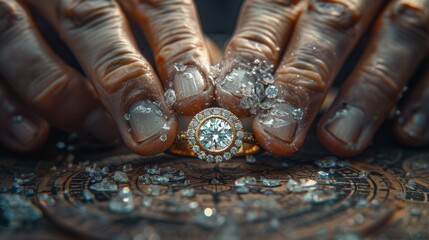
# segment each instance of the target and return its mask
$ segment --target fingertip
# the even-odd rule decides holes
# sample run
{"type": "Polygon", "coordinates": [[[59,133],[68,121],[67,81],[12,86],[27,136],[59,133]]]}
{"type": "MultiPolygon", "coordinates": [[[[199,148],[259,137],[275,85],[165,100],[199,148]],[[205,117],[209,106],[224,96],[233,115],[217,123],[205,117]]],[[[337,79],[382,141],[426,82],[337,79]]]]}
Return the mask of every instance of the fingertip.
{"type": "Polygon", "coordinates": [[[278,128],[275,126],[264,124],[263,120],[261,120],[261,117],[258,113],[253,119],[252,125],[255,138],[260,145],[264,149],[268,152],[274,155],[283,156],[287,156],[292,154],[298,150],[302,145],[306,134],[299,134],[295,136],[296,130],[296,125],[294,126],[283,128],[282,127],[278,128]]]}
{"type": "MultiPolygon", "coordinates": [[[[366,148],[370,141],[365,141],[361,144],[357,145],[358,144],[346,141],[344,137],[346,133],[350,135],[355,131],[354,126],[348,125],[347,129],[340,130],[342,128],[338,126],[339,124],[335,127],[332,126],[331,118],[328,111],[320,120],[317,129],[317,133],[319,140],[325,148],[335,155],[342,157],[353,157],[363,152],[366,148]]],[[[360,135],[356,137],[357,139],[360,135]]],[[[359,134],[361,133],[359,130],[359,134]]]]}
{"type": "Polygon", "coordinates": [[[49,126],[47,122],[43,120],[36,117],[32,117],[23,115],[16,115],[11,117],[8,123],[7,131],[6,131],[1,135],[1,139],[4,145],[16,151],[27,152],[35,150],[42,146],[46,141],[48,137],[49,133],[49,126]]]}
{"type": "Polygon", "coordinates": [[[401,116],[396,119],[394,123],[394,132],[396,139],[404,145],[411,147],[421,147],[427,145],[429,141],[428,124],[428,116],[423,112],[415,112],[408,116],[401,116]]]}
{"type": "Polygon", "coordinates": [[[204,73],[198,68],[193,66],[189,66],[181,65],[176,64],[174,67],[176,72],[173,79],[173,85],[176,97],[176,101],[174,107],[177,113],[185,115],[192,115],[196,113],[209,106],[213,101],[214,88],[208,78],[208,74],[204,73]]]}
{"type": "Polygon", "coordinates": [[[120,132],[125,143],[131,150],[141,155],[148,156],[158,154],[166,150],[171,145],[175,138],[177,133],[177,120],[170,110],[167,109],[165,105],[159,102],[154,102],[147,100],[139,100],[130,105],[128,112],[121,116],[115,115],[115,120],[119,127],[120,132]]]}

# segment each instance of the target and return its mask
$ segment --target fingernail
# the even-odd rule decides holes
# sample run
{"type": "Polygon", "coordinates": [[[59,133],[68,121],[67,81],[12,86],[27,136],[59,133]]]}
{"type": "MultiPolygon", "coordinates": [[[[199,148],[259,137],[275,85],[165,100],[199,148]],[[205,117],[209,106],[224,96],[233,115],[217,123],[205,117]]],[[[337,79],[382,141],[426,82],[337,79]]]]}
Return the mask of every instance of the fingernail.
{"type": "Polygon", "coordinates": [[[266,132],[280,139],[289,143],[293,142],[296,132],[298,125],[298,120],[297,116],[292,113],[297,109],[291,105],[287,103],[278,103],[273,105],[273,108],[266,112],[259,115],[259,122],[266,132]]]}
{"type": "Polygon", "coordinates": [[[188,66],[189,67],[183,66],[180,68],[176,68],[177,72],[175,76],[173,81],[174,87],[175,93],[176,91],[177,101],[178,101],[197,95],[204,91],[205,87],[205,82],[203,76],[197,68],[188,66]]]}
{"type": "Polygon", "coordinates": [[[135,103],[130,107],[129,114],[129,121],[131,128],[132,134],[136,142],[142,142],[148,140],[153,140],[166,131],[165,127],[167,124],[167,118],[156,104],[148,101],[141,101],[136,103],[135,103]]]}
{"type": "Polygon", "coordinates": [[[346,106],[336,111],[332,119],[329,119],[326,128],[327,131],[340,141],[346,144],[356,144],[365,126],[368,122],[367,118],[364,112],[358,108],[353,106],[346,106]]]}
{"type": "Polygon", "coordinates": [[[10,126],[9,131],[13,138],[17,141],[22,144],[29,144],[36,137],[38,130],[37,126],[28,119],[27,119],[21,115],[16,115],[11,118],[9,126],[10,126]]]}
{"type": "Polygon", "coordinates": [[[104,109],[100,108],[92,112],[87,118],[84,125],[86,130],[94,137],[99,141],[107,143],[111,143],[119,139],[120,137],[117,127],[113,120],[107,113],[104,109]]]}
{"type": "Polygon", "coordinates": [[[226,75],[225,79],[222,84],[222,88],[225,90],[238,97],[243,97],[247,95],[251,95],[252,93],[248,91],[254,91],[254,87],[255,81],[254,77],[246,70],[244,69],[235,69],[232,71],[227,75],[226,75]]]}
{"type": "Polygon", "coordinates": [[[403,126],[403,131],[412,138],[419,139],[423,138],[424,135],[427,128],[427,124],[428,120],[427,115],[421,112],[417,112],[408,117],[403,126]]]}

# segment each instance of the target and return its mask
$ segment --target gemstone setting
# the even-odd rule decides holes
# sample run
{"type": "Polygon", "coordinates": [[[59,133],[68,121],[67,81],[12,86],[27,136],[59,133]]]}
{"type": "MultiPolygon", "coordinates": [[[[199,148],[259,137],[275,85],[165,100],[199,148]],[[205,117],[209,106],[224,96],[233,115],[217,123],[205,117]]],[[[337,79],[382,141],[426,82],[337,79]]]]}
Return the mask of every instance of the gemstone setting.
{"type": "Polygon", "coordinates": [[[225,160],[228,160],[238,153],[244,136],[243,131],[243,126],[238,118],[228,110],[220,108],[208,108],[195,115],[195,116],[191,121],[188,127],[187,133],[189,146],[193,153],[201,159],[212,163],[214,162],[219,163],[225,160]]]}

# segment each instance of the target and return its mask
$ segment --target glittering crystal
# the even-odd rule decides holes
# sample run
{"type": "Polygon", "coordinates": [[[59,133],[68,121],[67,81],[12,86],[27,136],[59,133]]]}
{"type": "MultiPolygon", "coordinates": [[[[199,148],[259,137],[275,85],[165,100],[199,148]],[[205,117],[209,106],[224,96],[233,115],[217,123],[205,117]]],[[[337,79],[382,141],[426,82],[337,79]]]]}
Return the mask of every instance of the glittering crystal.
{"type": "Polygon", "coordinates": [[[278,92],[278,90],[276,86],[272,85],[268,86],[265,90],[265,94],[267,98],[275,98],[277,96],[278,92]]]}
{"type": "Polygon", "coordinates": [[[251,164],[256,162],[256,158],[252,155],[246,155],[246,162],[250,164],[251,164]]]}
{"type": "Polygon", "coordinates": [[[115,171],[113,176],[113,180],[117,182],[124,183],[126,183],[130,181],[126,173],[121,171],[115,171]]]}
{"type": "Polygon", "coordinates": [[[185,188],[180,190],[180,194],[185,197],[193,197],[195,194],[195,190],[192,188],[185,188]]]}
{"type": "Polygon", "coordinates": [[[267,179],[263,179],[262,182],[263,185],[269,187],[277,187],[281,185],[281,181],[279,180],[273,180],[267,179]]]}
{"type": "Polygon", "coordinates": [[[112,198],[109,202],[108,207],[110,211],[117,213],[127,213],[131,212],[134,208],[134,203],[133,196],[129,188],[127,187],[123,187],[125,188],[121,188],[117,195],[112,198]]]}
{"type": "Polygon", "coordinates": [[[232,157],[231,153],[227,152],[225,152],[223,156],[225,160],[230,160],[232,157]]]}
{"type": "Polygon", "coordinates": [[[164,93],[165,101],[168,106],[173,106],[176,101],[176,95],[174,90],[170,88],[171,89],[169,89],[164,93]]]}
{"type": "Polygon", "coordinates": [[[214,162],[214,156],[212,155],[208,155],[206,156],[206,160],[209,164],[210,163],[214,162]]]}
{"type": "Polygon", "coordinates": [[[93,200],[94,198],[94,194],[92,194],[89,190],[85,189],[83,189],[81,194],[83,199],[83,200],[88,202],[93,200]]]}
{"type": "Polygon", "coordinates": [[[147,190],[149,191],[151,195],[156,196],[158,196],[160,194],[159,189],[159,187],[155,185],[149,185],[148,187],[147,185],[147,190]]]}
{"type": "Polygon", "coordinates": [[[335,200],[337,199],[337,195],[334,191],[330,190],[326,190],[322,191],[319,191],[309,192],[302,196],[302,199],[303,201],[317,204],[335,200]]]}
{"type": "Polygon", "coordinates": [[[132,164],[128,163],[126,165],[125,163],[122,167],[122,171],[125,172],[129,172],[133,170],[133,168],[132,164]]]}
{"type": "Polygon", "coordinates": [[[129,121],[131,119],[131,115],[129,113],[125,113],[124,115],[124,119],[127,121],[129,121]]]}
{"type": "Polygon", "coordinates": [[[118,190],[118,186],[112,181],[106,178],[99,182],[94,184],[89,187],[91,190],[99,192],[115,192],[118,190]]]}
{"type": "Polygon", "coordinates": [[[315,190],[317,186],[317,182],[311,179],[300,179],[297,181],[293,179],[290,179],[287,184],[286,187],[289,191],[296,192],[304,192],[312,190],[315,190]]]}
{"type": "Polygon", "coordinates": [[[3,220],[7,221],[9,227],[14,228],[19,228],[23,222],[32,222],[37,220],[41,218],[42,214],[40,210],[32,204],[30,200],[29,200],[23,196],[15,194],[2,194],[0,197],[0,212],[2,212],[3,220]]]}
{"type": "Polygon", "coordinates": [[[215,178],[214,178],[210,180],[210,184],[216,185],[221,183],[219,179],[215,178]]]}
{"type": "Polygon", "coordinates": [[[333,156],[329,156],[331,157],[326,157],[316,160],[315,162],[319,167],[324,168],[332,168],[336,166],[337,165],[336,160],[337,162],[337,158],[333,156]]]}
{"type": "Polygon", "coordinates": [[[143,206],[147,208],[151,207],[152,203],[152,200],[154,200],[150,197],[144,197],[142,202],[143,206]]]}
{"type": "Polygon", "coordinates": [[[139,182],[143,182],[147,184],[150,184],[151,183],[150,176],[148,174],[144,174],[140,176],[139,175],[138,180],[139,182]]]}
{"type": "Polygon", "coordinates": [[[235,181],[235,186],[240,187],[245,186],[245,177],[242,177],[236,180],[235,181]]]}
{"type": "Polygon", "coordinates": [[[184,72],[187,68],[187,66],[182,64],[183,63],[174,63],[174,65],[173,65],[176,71],[179,72],[184,72]]]}
{"type": "Polygon", "coordinates": [[[159,139],[161,140],[159,141],[165,142],[167,139],[167,135],[166,134],[162,134],[159,139]]]}
{"type": "Polygon", "coordinates": [[[157,166],[153,166],[155,167],[149,168],[147,169],[147,173],[150,174],[160,174],[161,171],[160,170],[157,166]]]}
{"type": "Polygon", "coordinates": [[[369,203],[368,200],[364,199],[359,199],[357,203],[356,202],[356,207],[360,208],[364,208],[364,207],[368,206],[369,203]]]}
{"type": "Polygon", "coordinates": [[[217,163],[221,163],[223,161],[223,157],[221,155],[217,155],[216,157],[215,155],[215,162],[217,163]]]}
{"type": "Polygon", "coordinates": [[[243,143],[243,141],[241,140],[237,140],[236,139],[235,144],[237,147],[241,147],[243,143]]]}
{"type": "Polygon", "coordinates": [[[369,173],[365,172],[361,171],[363,172],[359,172],[358,177],[359,179],[363,179],[367,178],[368,174],[369,173]]]}
{"type": "Polygon", "coordinates": [[[414,208],[410,210],[410,214],[413,216],[420,216],[421,215],[421,211],[419,209],[415,208],[414,208]]]}
{"type": "Polygon", "coordinates": [[[407,184],[406,185],[407,188],[412,190],[416,190],[418,187],[417,183],[413,180],[408,180],[407,184]]]}
{"type": "Polygon", "coordinates": [[[151,176],[150,179],[152,183],[152,184],[163,185],[168,184],[169,180],[169,178],[164,176],[154,175],[155,176],[151,176]]]}
{"type": "Polygon", "coordinates": [[[256,185],[257,182],[255,177],[251,177],[247,176],[244,181],[246,185],[256,185]]]}
{"type": "Polygon", "coordinates": [[[237,154],[238,150],[236,147],[232,147],[230,150],[230,153],[233,155],[237,154]]]}
{"type": "Polygon", "coordinates": [[[249,81],[249,82],[244,83],[240,85],[240,89],[242,94],[245,96],[251,96],[255,94],[255,90],[254,85],[253,83],[249,81]]]}
{"type": "Polygon", "coordinates": [[[17,177],[14,178],[14,182],[20,185],[22,185],[32,181],[33,179],[34,181],[35,175],[34,173],[25,173],[27,174],[22,174],[17,177]]]}
{"type": "Polygon", "coordinates": [[[248,193],[250,191],[248,187],[244,186],[239,186],[237,187],[236,188],[236,192],[239,193],[243,193],[241,194],[245,193],[248,193]]]}
{"type": "Polygon", "coordinates": [[[328,178],[329,177],[329,173],[328,173],[324,171],[318,171],[318,176],[321,178],[328,178]]]}
{"type": "Polygon", "coordinates": [[[213,151],[219,151],[224,149],[228,147],[231,143],[233,138],[231,125],[222,119],[220,118],[211,118],[203,122],[199,130],[199,140],[203,147],[208,150],[213,151]]]}
{"type": "Polygon", "coordinates": [[[202,160],[206,157],[206,153],[205,152],[201,152],[198,154],[198,158],[202,160]]]}
{"type": "Polygon", "coordinates": [[[107,166],[102,168],[100,173],[104,176],[108,174],[109,173],[109,169],[107,166]]]}
{"type": "Polygon", "coordinates": [[[300,108],[296,108],[298,109],[294,109],[292,112],[292,116],[293,114],[294,118],[298,120],[302,120],[304,116],[304,113],[302,109],[300,108]]]}
{"type": "Polygon", "coordinates": [[[283,120],[283,119],[275,117],[269,116],[266,117],[260,120],[260,123],[265,126],[272,128],[281,128],[285,126],[289,126],[291,123],[291,122],[283,120]]]}

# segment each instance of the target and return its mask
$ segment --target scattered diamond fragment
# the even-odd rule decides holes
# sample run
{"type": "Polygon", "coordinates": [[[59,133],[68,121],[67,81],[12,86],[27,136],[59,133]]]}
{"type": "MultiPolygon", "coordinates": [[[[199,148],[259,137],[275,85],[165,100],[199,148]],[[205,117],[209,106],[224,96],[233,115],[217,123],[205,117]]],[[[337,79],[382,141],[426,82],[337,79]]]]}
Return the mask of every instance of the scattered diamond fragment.
{"type": "Polygon", "coordinates": [[[171,88],[167,90],[164,94],[166,104],[171,107],[172,106],[173,106],[176,101],[176,96],[175,91],[171,88]]]}
{"type": "Polygon", "coordinates": [[[363,179],[367,178],[368,174],[367,172],[359,172],[358,177],[359,179],[363,179]]]}
{"type": "Polygon", "coordinates": [[[132,164],[128,163],[126,165],[125,163],[122,167],[122,171],[125,172],[129,172],[133,170],[133,168],[132,164]]]}
{"type": "Polygon", "coordinates": [[[152,184],[163,185],[168,184],[169,182],[169,178],[164,176],[156,175],[152,176],[151,175],[150,179],[152,183],[152,184]]]}
{"type": "Polygon", "coordinates": [[[115,192],[118,190],[118,186],[112,181],[106,178],[99,182],[94,184],[89,187],[91,190],[99,192],[115,192]]]}
{"type": "Polygon", "coordinates": [[[278,92],[278,90],[276,86],[272,85],[268,86],[265,90],[265,94],[267,98],[275,98],[277,96],[278,92]]]}
{"type": "Polygon", "coordinates": [[[126,183],[130,181],[126,173],[121,171],[115,171],[113,176],[113,180],[120,183],[126,183]]]}
{"type": "Polygon", "coordinates": [[[180,194],[185,197],[193,197],[195,194],[195,189],[193,188],[185,188],[180,190],[180,194]]]}
{"type": "Polygon", "coordinates": [[[277,180],[263,179],[262,182],[263,185],[269,187],[276,187],[281,186],[281,180],[277,180]]]}
{"type": "Polygon", "coordinates": [[[325,178],[329,178],[329,173],[328,173],[324,171],[318,171],[318,175],[320,178],[324,178],[325,180],[325,178]]]}
{"type": "Polygon", "coordinates": [[[108,207],[110,211],[117,213],[127,213],[131,212],[134,208],[134,203],[133,196],[129,188],[127,187],[123,187],[125,188],[121,188],[117,195],[112,198],[109,202],[108,207]]]}
{"type": "Polygon", "coordinates": [[[92,194],[89,190],[85,189],[83,189],[81,194],[83,199],[83,200],[88,202],[93,200],[94,198],[94,194],[92,194]]]}
{"type": "Polygon", "coordinates": [[[337,195],[334,191],[327,189],[324,190],[314,191],[307,192],[304,196],[303,194],[302,199],[303,201],[317,204],[335,200],[337,199],[337,195]]]}
{"type": "Polygon", "coordinates": [[[309,179],[300,179],[297,181],[293,179],[290,179],[287,184],[286,187],[289,191],[296,192],[304,192],[314,190],[317,188],[317,183],[315,180],[309,179]]]}
{"type": "Polygon", "coordinates": [[[36,221],[42,217],[42,214],[40,210],[32,204],[30,200],[29,200],[23,196],[15,194],[2,194],[0,197],[0,212],[1,212],[9,227],[14,228],[19,228],[23,223],[36,221]]]}
{"type": "Polygon", "coordinates": [[[150,195],[157,196],[160,194],[159,189],[159,187],[155,185],[149,185],[147,188],[147,190],[152,194],[150,195]]]}
{"type": "Polygon", "coordinates": [[[256,158],[252,155],[246,155],[246,162],[250,164],[251,164],[256,162],[256,158]]]}
{"type": "Polygon", "coordinates": [[[334,156],[328,156],[330,157],[326,157],[316,160],[315,162],[319,167],[324,168],[332,168],[336,166],[337,164],[337,158],[334,156]]]}

